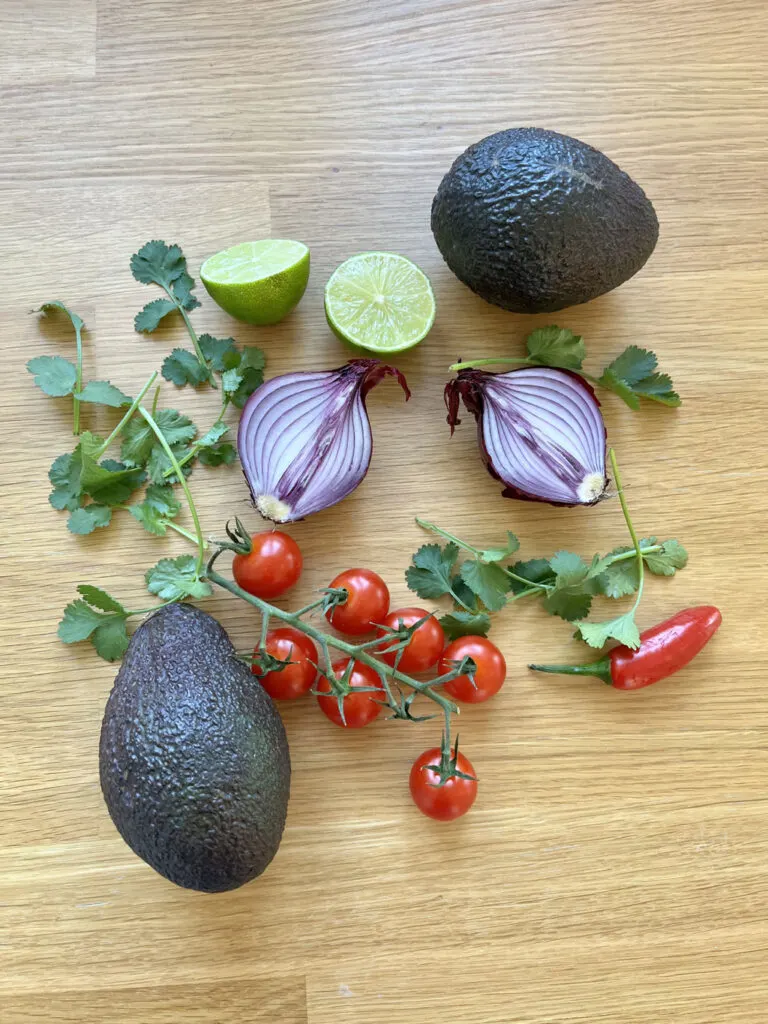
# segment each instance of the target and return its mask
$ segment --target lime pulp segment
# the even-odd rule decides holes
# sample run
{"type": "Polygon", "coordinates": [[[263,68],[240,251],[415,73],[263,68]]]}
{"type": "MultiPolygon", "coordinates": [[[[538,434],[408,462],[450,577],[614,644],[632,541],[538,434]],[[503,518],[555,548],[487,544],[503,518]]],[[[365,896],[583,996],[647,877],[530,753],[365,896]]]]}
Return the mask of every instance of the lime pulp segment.
{"type": "Polygon", "coordinates": [[[435,316],[435,300],[429,280],[420,268],[405,257],[393,253],[371,252],[351,257],[339,266],[328,281],[325,291],[326,312],[330,325],[341,337],[355,345],[377,352],[393,352],[406,350],[419,343],[431,329],[435,316]]]}
{"type": "Polygon", "coordinates": [[[308,254],[308,248],[303,244],[294,240],[269,239],[260,241],[240,243],[207,259],[201,269],[201,275],[216,284],[243,284],[259,281],[290,269],[308,254]]]}

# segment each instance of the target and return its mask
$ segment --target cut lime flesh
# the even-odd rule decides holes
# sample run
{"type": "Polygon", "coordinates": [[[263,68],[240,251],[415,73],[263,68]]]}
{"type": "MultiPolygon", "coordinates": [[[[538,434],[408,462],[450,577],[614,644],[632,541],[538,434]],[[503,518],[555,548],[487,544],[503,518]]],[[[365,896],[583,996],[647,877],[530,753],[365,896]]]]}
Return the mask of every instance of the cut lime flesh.
{"type": "Polygon", "coordinates": [[[259,241],[240,243],[209,258],[201,268],[201,279],[212,298],[226,311],[238,319],[255,324],[269,324],[278,322],[294,308],[304,293],[308,282],[310,262],[309,249],[301,242],[282,239],[268,239],[259,241]]]}
{"type": "Polygon", "coordinates": [[[328,322],[338,336],[354,345],[378,353],[393,353],[410,349],[421,341],[432,327],[435,316],[435,300],[429,280],[420,268],[402,255],[382,252],[369,252],[350,257],[334,271],[325,288],[325,306],[328,322]]]}

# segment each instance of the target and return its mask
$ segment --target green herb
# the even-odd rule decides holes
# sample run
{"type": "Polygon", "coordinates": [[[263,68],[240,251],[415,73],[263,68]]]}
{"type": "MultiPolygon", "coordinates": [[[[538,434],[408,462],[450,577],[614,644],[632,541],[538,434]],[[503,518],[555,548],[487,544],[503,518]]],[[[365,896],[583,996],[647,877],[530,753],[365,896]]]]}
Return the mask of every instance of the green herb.
{"type": "Polygon", "coordinates": [[[582,337],[564,328],[550,326],[534,330],[526,339],[528,356],[524,357],[492,357],[459,362],[449,367],[453,372],[499,364],[545,366],[578,372],[583,378],[615,393],[632,409],[639,409],[641,397],[675,408],[681,404],[681,398],[674,390],[671,378],[666,374],[657,372],[657,357],[653,352],[634,345],[628,347],[604,369],[599,378],[584,372],[582,368],[586,353],[586,348],[582,337]]]}
{"type": "Polygon", "coordinates": [[[80,435],[80,402],[101,404],[116,408],[131,404],[131,398],[107,381],[90,381],[83,386],[82,332],[85,327],[83,320],[60,301],[54,300],[42,304],[35,312],[63,312],[69,319],[75,332],[76,348],[76,364],[59,356],[39,356],[28,361],[27,368],[34,376],[34,382],[44,393],[52,397],[73,396],[73,434],[80,435]]]}
{"type": "Polygon", "coordinates": [[[538,597],[548,613],[576,624],[580,637],[591,646],[601,647],[611,638],[635,648],[640,642],[634,615],[641,600],[645,570],[655,575],[671,576],[688,563],[685,549],[675,539],[659,543],[654,537],[637,540],[625,499],[615,454],[611,451],[611,461],[624,517],[633,541],[632,547],[618,547],[603,557],[596,555],[588,562],[575,552],[559,551],[549,558],[536,558],[510,563],[506,561],[519,547],[517,538],[509,532],[506,545],[497,549],[479,549],[431,523],[417,519],[419,526],[444,538],[449,543],[424,545],[416,553],[405,575],[409,588],[424,599],[452,598],[455,610],[441,620],[450,638],[471,634],[486,635],[490,626],[489,614],[526,597],[538,597]],[[585,621],[597,596],[617,599],[635,594],[636,599],[631,609],[623,615],[596,623],[585,621]],[[459,563],[459,552],[469,556],[459,563]],[[467,590],[459,589],[460,582],[467,590]]]}

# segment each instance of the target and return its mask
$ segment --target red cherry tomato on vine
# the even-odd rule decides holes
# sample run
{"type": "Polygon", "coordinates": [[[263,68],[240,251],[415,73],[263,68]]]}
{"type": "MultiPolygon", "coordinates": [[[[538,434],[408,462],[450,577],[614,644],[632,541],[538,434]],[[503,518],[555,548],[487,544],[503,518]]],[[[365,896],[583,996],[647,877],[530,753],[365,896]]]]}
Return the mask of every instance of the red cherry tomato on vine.
{"type": "Polygon", "coordinates": [[[237,554],[233,557],[232,568],[235,580],[242,589],[255,596],[266,599],[281,595],[296,583],[302,571],[302,556],[296,541],[291,537],[279,531],[272,531],[253,535],[251,539],[253,549],[247,554],[237,554]]]}
{"type": "MultiPolygon", "coordinates": [[[[352,728],[361,728],[373,721],[381,712],[383,706],[375,701],[385,695],[379,677],[374,669],[360,662],[355,662],[348,681],[353,690],[360,687],[375,687],[381,693],[365,692],[352,692],[343,697],[344,720],[342,720],[337,697],[332,692],[331,684],[325,676],[321,676],[316,687],[322,693],[316,698],[321,710],[333,722],[341,727],[352,728]]],[[[332,669],[337,678],[342,678],[350,659],[343,659],[332,664],[332,669]]]]}
{"type": "Polygon", "coordinates": [[[330,588],[342,588],[347,591],[348,597],[344,604],[336,606],[325,613],[328,620],[340,633],[352,636],[363,635],[373,630],[375,624],[381,624],[389,609],[390,597],[388,589],[383,579],[373,571],[362,568],[353,568],[340,573],[330,584],[330,588]]]}
{"type": "Polygon", "coordinates": [[[478,636],[465,636],[456,639],[446,647],[441,657],[437,672],[441,675],[448,672],[465,657],[470,657],[476,665],[474,676],[474,687],[469,675],[461,675],[443,685],[442,689],[452,697],[463,702],[478,703],[486,701],[500,690],[504,682],[506,674],[506,664],[503,656],[497,647],[484,637],[478,636]]]}
{"type": "MultiPolygon", "coordinates": [[[[259,678],[260,683],[273,699],[283,700],[301,697],[309,691],[317,675],[318,651],[312,639],[294,627],[286,626],[273,629],[267,633],[265,644],[266,652],[277,660],[292,662],[282,669],[269,672],[259,678]]],[[[252,671],[258,675],[258,665],[253,665],[252,671]]],[[[254,653],[258,653],[257,647],[254,653]]]]}
{"type": "MultiPolygon", "coordinates": [[[[407,607],[390,612],[384,619],[382,624],[396,630],[402,626],[408,627],[429,616],[415,631],[407,645],[403,649],[398,662],[398,669],[405,673],[413,673],[424,672],[436,664],[445,645],[445,635],[437,619],[426,610],[414,607],[407,607]]],[[[399,651],[390,653],[379,653],[379,657],[390,665],[394,665],[399,651]]]]}
{"type": "MultiPolygon", "coordinates": [[[[424,814],[436,820],[445,821],[453,820],[465,814],[474,803],[477,793],[477,780],[452,777],[441,786],[436,785],[441,781],[439,774],[427,766],[432,765],[439,766],[441,761],[441,748],[433,748],[424,752],[413,764],[410,774],[410,791],[415,804],[424,814]]],[[[474,775],[474,769],[467,758],[459,751],[456,762],[456,769],[468,775],[474,775]]]]}

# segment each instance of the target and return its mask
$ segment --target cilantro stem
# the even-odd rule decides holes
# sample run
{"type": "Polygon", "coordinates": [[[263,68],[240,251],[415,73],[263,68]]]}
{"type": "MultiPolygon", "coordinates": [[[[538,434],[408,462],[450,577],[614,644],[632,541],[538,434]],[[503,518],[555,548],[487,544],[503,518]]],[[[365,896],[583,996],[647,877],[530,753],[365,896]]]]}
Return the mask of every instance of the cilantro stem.
{"type": "Polygon", "coordinates": [[[170,298],[176,305],[184,321],[188,333],[193,345],[197,358],[201,365],[206,371],[208,380],[213,388],[218,388],[214,377],[202,352],[197,334],[189,318],[187,311],[168,287],[164,288],[170,298]]]}
{"type": "Polygon", "coordinates": [[[156,414],[157,408],[161,391],[161,385],[158,385],[155,391],[152,407],[152,412],[153,418],[156,414]]]}
{"type": "MultiPolygon", "coordinates": [[[[482,561],[482,550],[471,545],[461,540],[457,537],[432,523],[416,517],[416,523],[423,528],[445,538],[462,549],[474,555],[476,559],[482,561]]],[[[518,575],[508,568],[500,566],[503,572],[512,579],[523,584],[528,588],[532,587],[539,591],[549,591],[553,589],[552,585],[533,581],[518,575]]]]}
{"type": "Polygon", "coordinates": [[[142,388],[123,417],[95,454],[99,457],[104,454],[110,445],[126,426],[136,411],[147,392],[154,382],[157,377],[157,372],[155,370],[142,388]]]}
{"type": "Polygon", "coordinates": [[[189,531],[182,527],[170,521],[165,521],[165,525],[173,530],[194,544],[198,543],[197,537],[189,531]]]}
{"type": "MultiPolygon", "coordinates": [[[[197,441],[179,461],[179,466],[183,467],[191,460],[196,457],[203,446],[197,441]]],[[[223,397],[221,409],[218,416],[207,433],[223,422],[223,418],[231,400],[231,396],[225,393],[223,397]]],[[[169,468],[163,473],[164,478],[171,476],[175,470],[169,468]]]]}
{"type": "Polygon", "coordinates": [[[172,465],[185,495],[193,521],[195,529],[195,538],[198,548],[196,563],[196,576],[200,576],[202,570],[206,547],[198,514],[190,489],[176,457],[162,432],[152,416],[144,407],[140,405],[139,412],[156,435],[158,441],[172,465]]]}
{"type": "MultiPolygon", "coordinates": [[[[450,373],[466,369],[480,368],[493,365],[524,365],[538,367],[548,367],[548,364],[526,357],[498,357],[491,357],[453,363],[449,368],[450,373]]],[[[598,378],[574,367],[550,367],[558,369],[570,370],[596,385],[604,386],[598,378]]]]}
{"type": "Polygon", "coordinates": [[[638,585],[635,602],[630,613],[632,616],[639,606],[642,596],[644,584],[644,556],[631,517],[625,495],[614,448],[609,448],[609,456],[623,515],[634,546],[634,553],[637,561],[638,585]]]}
{"type": "Polygon", "coordinates": [[[76,379],[73,397],[73,434],[76,436],[80,434],[80,415],[81,403],[79,398],[79,394],[82,390],[82,366],[83,360],[81,331],[82,333],[82,324],[75,320],[72,321],[76,337],[76,379]]]}
{"type": "Polygon", "coordinates": [[[432,689],[432,683],[420,682],[383,662],[369,654],[363,645],[354,645],[338,637],[323,632],[301,618],[299,614],[281,609],[243,590],[238,584],[222,575],[213,568],[215,560],[221,552],[222,548],[209,560],[206,572],[207,579],[260,610],[263,615],[274,617],[293,626],[314,640],[319,646],[326,660],[326,668],[330,668],[331,661],[329,647],[342,652],[352,659],[364,663],[379,674],[385,672],[388,678],[403,684],[439,704],[448,718],[459,710],[456,704],[444,695],[432,689]]]}

